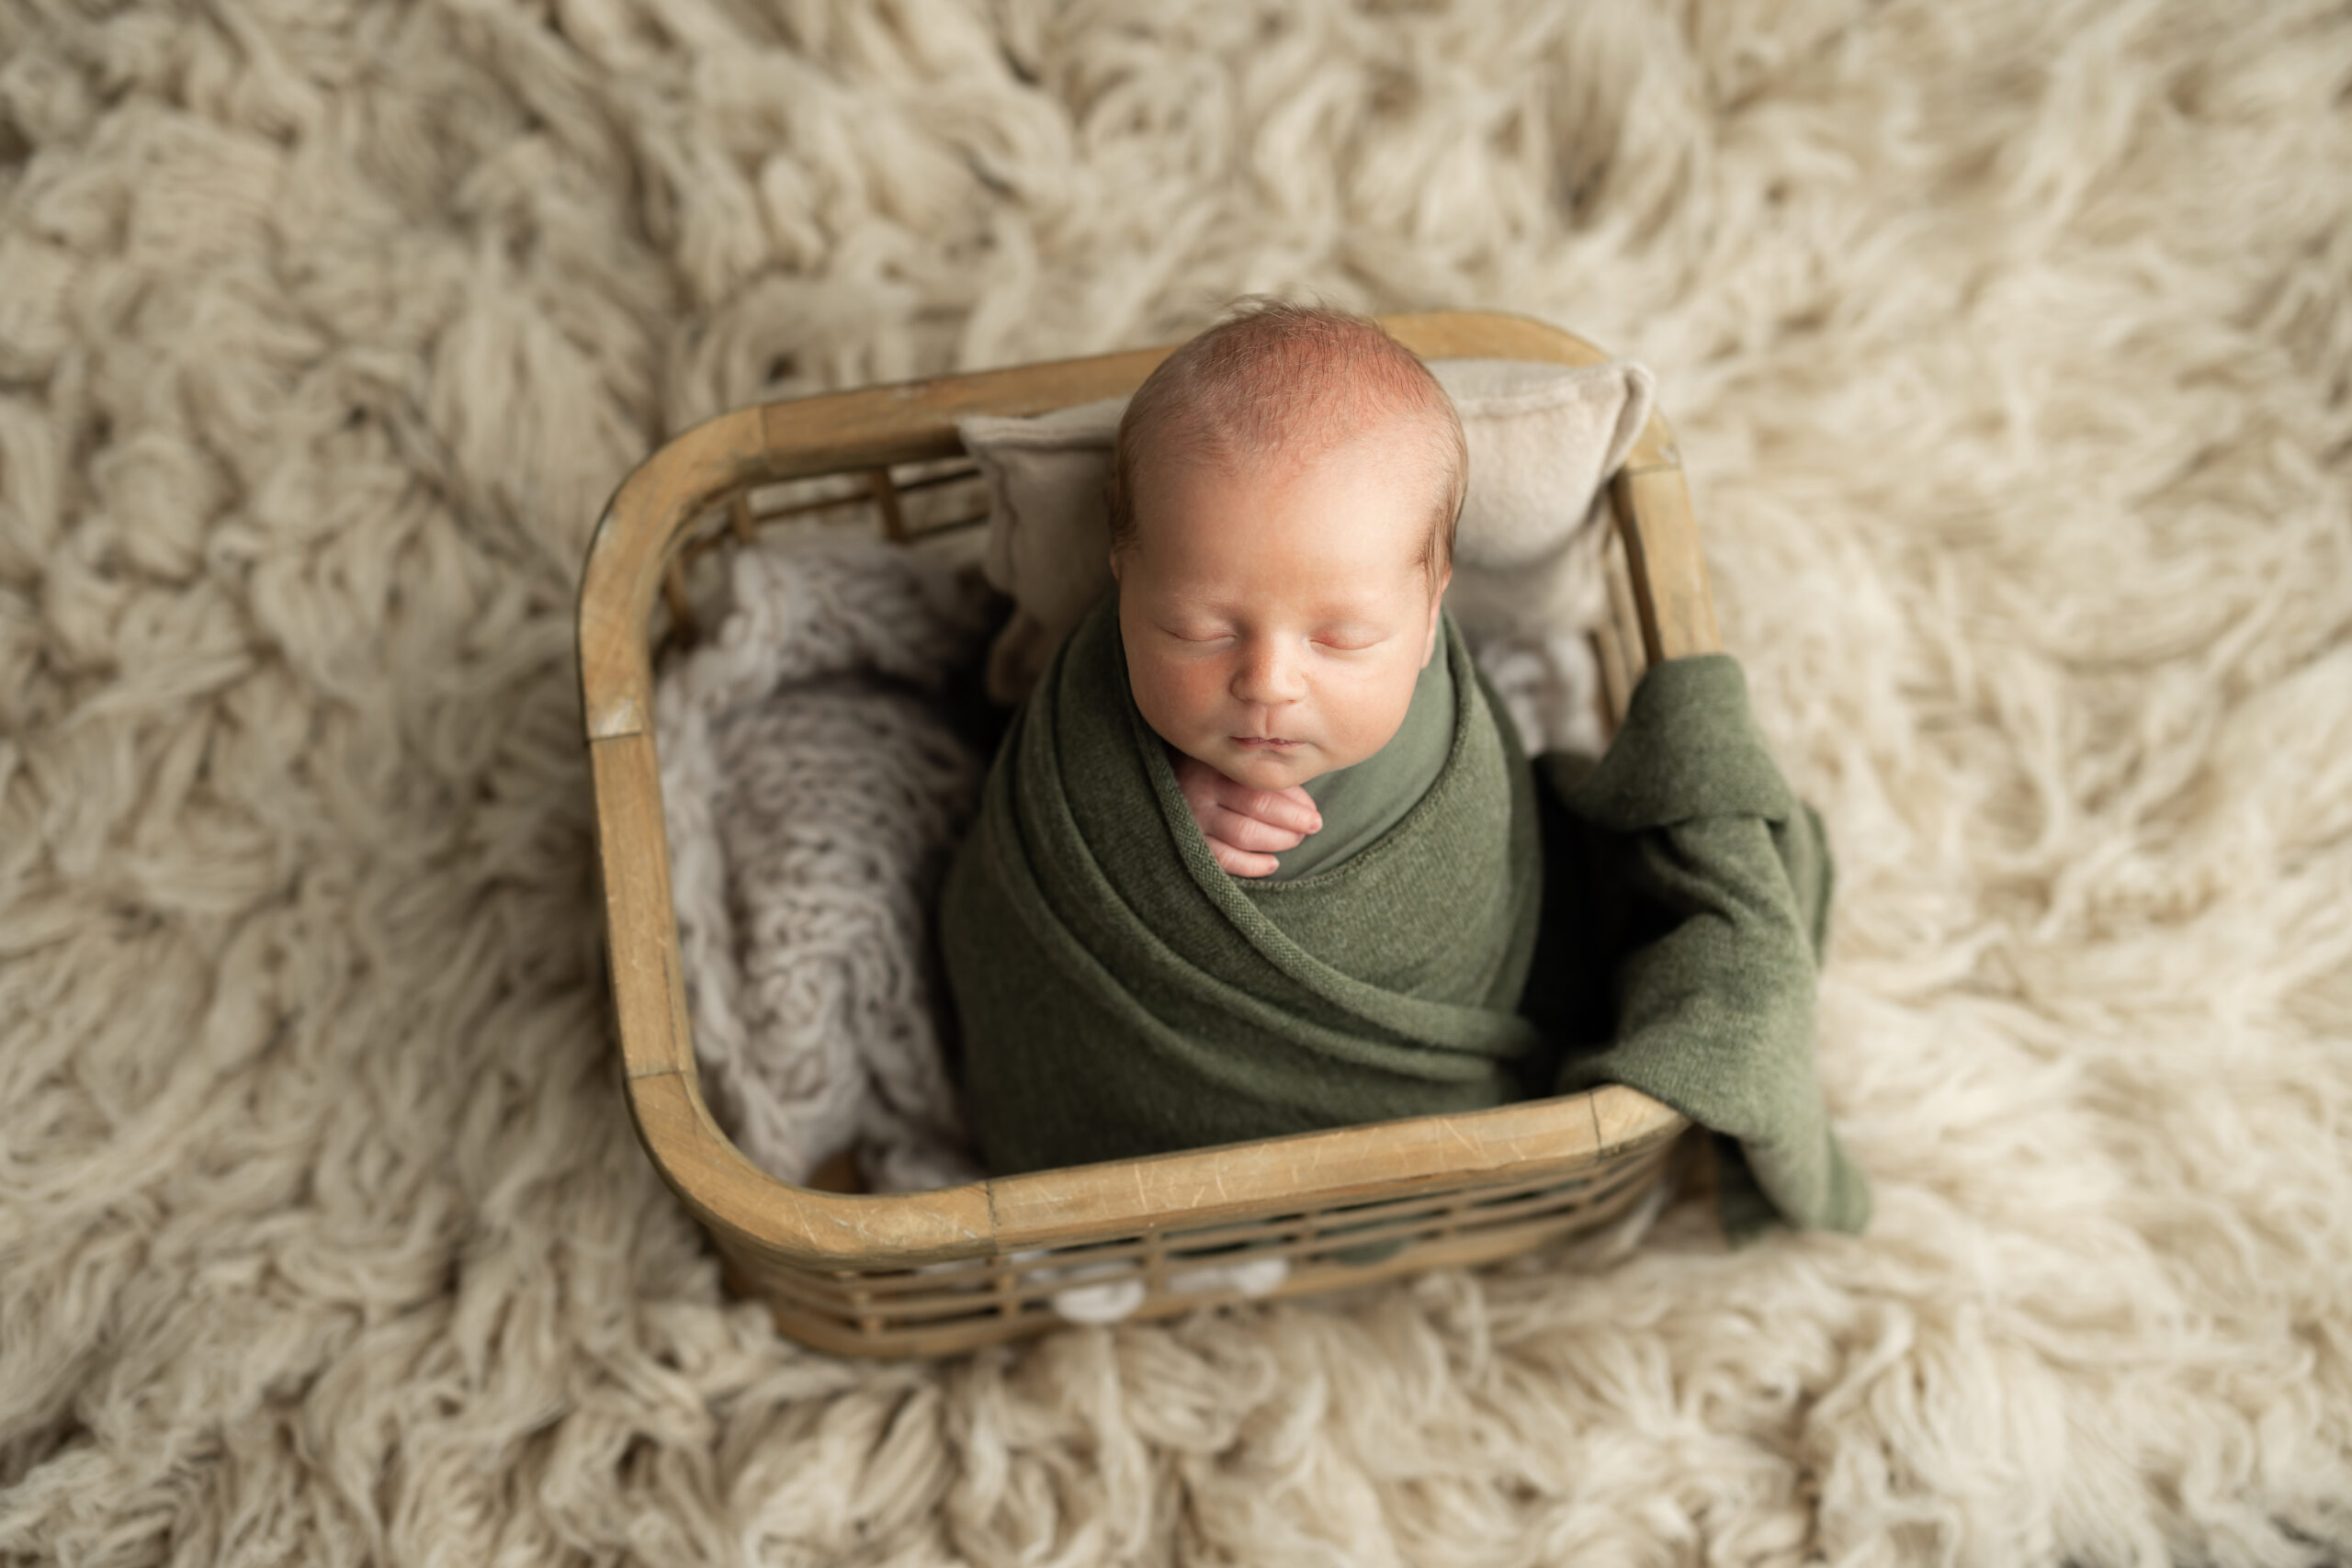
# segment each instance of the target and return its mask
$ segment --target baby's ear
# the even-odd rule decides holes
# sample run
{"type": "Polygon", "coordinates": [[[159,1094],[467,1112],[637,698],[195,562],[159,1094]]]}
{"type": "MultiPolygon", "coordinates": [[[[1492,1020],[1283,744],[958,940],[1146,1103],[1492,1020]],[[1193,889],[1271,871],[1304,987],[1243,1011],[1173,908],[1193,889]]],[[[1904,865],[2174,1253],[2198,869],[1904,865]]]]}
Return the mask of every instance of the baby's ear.
{"type": "Polygon", "coordinates": [[[1107,557],[1109,570],[1115,584],[1121,579],[1121,553],[1114,548],[1107,557]]]}
{"type": "Polygon", "coordinates": [[[1443,595],[1450,584],[1453,572],[1450,565],[1437,579],[1432,594],[1431,615],[1421,663],[1425,667],[1433,657],[1435,645],[1442,625],[1442,611],[1443,595]]]}

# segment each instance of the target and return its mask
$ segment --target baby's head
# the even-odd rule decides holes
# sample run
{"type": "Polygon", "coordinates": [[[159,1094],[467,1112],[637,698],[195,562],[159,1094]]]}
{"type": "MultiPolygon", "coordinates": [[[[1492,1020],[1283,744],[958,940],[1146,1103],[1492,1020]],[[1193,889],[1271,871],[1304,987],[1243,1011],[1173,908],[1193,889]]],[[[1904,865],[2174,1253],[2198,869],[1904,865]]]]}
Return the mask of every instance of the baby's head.
{"type": "Polygon", "coordinates": [[[1450,400],[1423,364],[1373,322],[1340,312],[1268,303],[1211,329],[1178,348],[1136,391],[1119,427],[1111,483],[1112,570],[1118,582],[1120,624],[1134,697],[1144,717],[1167,743],[1239,782],[1276,791],[1368,758],[1397,732],[1434,645],[1468,468],[1461,425],[1450,400]]]}

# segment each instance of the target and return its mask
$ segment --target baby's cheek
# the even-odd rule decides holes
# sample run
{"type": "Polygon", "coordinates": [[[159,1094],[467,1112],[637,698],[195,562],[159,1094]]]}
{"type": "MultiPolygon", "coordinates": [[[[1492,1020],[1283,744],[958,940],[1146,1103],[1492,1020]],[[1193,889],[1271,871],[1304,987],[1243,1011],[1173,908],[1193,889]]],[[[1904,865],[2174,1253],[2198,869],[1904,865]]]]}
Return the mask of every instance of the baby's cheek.
{"type": "Polygon", "coordinates": [[[1221,669],[1213,661],[1180,666],[1170,671],[1170,690],[1172,705],[1179,710],[1188,727],[1222,730],[1227,682],[1221,669]]]}
{"type": "Polygon", "coordinates": [[[1207,662],[1154,660],[1132,665],[1137,704],[1149,722],[1170,741],[1182,747],[1193,739],[1189,732],[1216,723],[1223,687],[1216,671],[1207,662]]]}
{"type": "Polygon", "coordinates": [[[1343,730],[1342,744],[1359,761],[1380,750],[1403,724],[1417,684],[1419,669],[1385,671],[1357,683],[1346,696],[1339,728],[1343,730]]]}

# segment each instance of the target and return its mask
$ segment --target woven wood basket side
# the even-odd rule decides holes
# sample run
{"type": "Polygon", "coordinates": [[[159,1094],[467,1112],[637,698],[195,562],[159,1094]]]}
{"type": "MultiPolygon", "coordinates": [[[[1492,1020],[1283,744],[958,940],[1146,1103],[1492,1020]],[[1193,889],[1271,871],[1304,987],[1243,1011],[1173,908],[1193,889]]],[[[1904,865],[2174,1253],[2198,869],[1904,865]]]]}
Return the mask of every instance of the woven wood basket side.
{"type": "MultiPolygon", "coordinates": [[[[651,722],[651,628],[681,554],[750,535],[763,518],[748,498],[778,482],[839,474],[873,503],[887,535],[904,533],[896,468],[959,456],[954,421],[967,412],[1035,413],[1132,389],[1168,350],[1162,348],[853,391],[741,410],[691,429],[657,451],[621,484],[599,525],[583,574],[579,626],[583,719],[594,781],[616,1019],[634,1124],[656,1169],[714,1237],[738,1286],[770,1302],[786,1330],[825,1348],[867,1353],[927,1355],[1005,1337],[1059,1322],[1045,1303],[1074,1280],[1125,1270],[1148,1284],[1138,1315],[1182,1310],[1226,1295],[1179,1289],[1193,1257],[1282,1256],[1291,1268],[1283,1294],[1505,1254],[1619,1213],[1656,1177],[1684,1119],[1632,1089],[1613,1088],[1463,1115],[1423,1118],[1010,1178],[926,1193],[865,1197],[782,1183],[748,1162],[715,1123],[702,1097],[690,1043],[651,722]],[[1376,1225],[1402,1249],[1374,1261],[1359,1256],[1376,1225]]],[[[1611,487],[1620,546],[1611,553],[1613,628],[1596,640],[1612,710],[1647,663],[1717,647],[1713,614],[1678,457],[1664,419],[1654,416],[1611,487]]],[[[1591,364],[1606,356],[1584,341],[1537,321],[1489,313],[1386,317],[1387,329],[1424,357],[1515,357],[1591,364]]]]}

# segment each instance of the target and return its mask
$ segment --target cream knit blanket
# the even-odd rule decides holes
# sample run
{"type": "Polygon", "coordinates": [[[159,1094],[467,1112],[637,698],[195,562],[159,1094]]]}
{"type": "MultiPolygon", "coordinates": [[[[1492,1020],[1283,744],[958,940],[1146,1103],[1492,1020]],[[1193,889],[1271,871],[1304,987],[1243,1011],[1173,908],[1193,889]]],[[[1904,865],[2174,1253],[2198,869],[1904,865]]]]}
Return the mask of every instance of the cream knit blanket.
{"type": "Polygon", "coordinates": [[[867,1186],[880,1191],[947,1185],[977,1175],[940,1049],[933,910],[948,854],[969,819],[985,762],[923,701],[953,667],[978,657],[983,591],[976,581],[876,542],[746,547],[730,559],[728,602],[715,635],[662,672],[657,690],[657,732],[673,890],[696,1056],[712,1113],[755,1164],[798,1182],[831,1154],[853,1150],[867,1186]]]}

